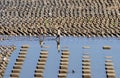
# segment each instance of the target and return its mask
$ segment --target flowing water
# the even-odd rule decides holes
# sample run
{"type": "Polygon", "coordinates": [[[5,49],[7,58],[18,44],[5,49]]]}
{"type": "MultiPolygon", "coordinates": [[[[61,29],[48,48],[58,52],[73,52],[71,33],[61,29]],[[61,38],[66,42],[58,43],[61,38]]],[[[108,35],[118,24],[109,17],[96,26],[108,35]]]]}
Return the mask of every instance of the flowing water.
{"type": "Polygon", "coordinates": [[[30,46],[27,53],[26,58],[23,64],[20,74],[20,78],[34,78],[34,71],[35,71],[38,60],[41,50],[48,50],[48,56],[47,61],[45,67],[44,74],[44,78],[57,78],[59,69],[60,61],[62,50],[67,49],[68,49],[70,53],[69,57],[69,61],[67,78],[82,78],[82,57],[84,52],[90,53],[89,54],[91,62],[91,74],[92,78],[106,78],[105,61],[106,60],[105,56],[112,56],[111,60],[113,61],[116,77],[116,78],[120,78],[120,58],[119,60],[120,54],[120,40],[117,38],[92,38],[74,37],[61,37],[60,40],[60,51],[58,51],[57,46],[57,42],[55,38],[53,37],[45,37],[43,41],[43,47],[40,46],[40,42],[38,41],[42,38],[30,37],[10,37],[6,40],[2,41],[0,41],[0,45],[15,45],[17,49],[14,51],[9,59],[10,60],[8,64],[4,75],[3,78],[9,78],[11,73],[11,71],[13,68],[13,66],[19,54],[21,46],[25,44],[27,44],[30,46]],[[104,45],[108,45],[112,47],[111,48],[110,50],[105,50],[102,48],[104,45]],[[87,49],[83,48],[83,46],[89,46],[89,48],[87,49]],[[76,73],[72,73],[72,70],[76,71],[74,72],[76,73]]]}

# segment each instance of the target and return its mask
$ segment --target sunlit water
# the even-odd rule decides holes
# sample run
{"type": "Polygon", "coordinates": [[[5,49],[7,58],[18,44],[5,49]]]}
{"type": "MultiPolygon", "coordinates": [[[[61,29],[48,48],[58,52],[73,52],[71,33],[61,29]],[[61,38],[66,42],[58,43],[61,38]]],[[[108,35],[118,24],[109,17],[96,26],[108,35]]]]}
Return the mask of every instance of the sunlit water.
{"type": "Polygon", "coordinates": [[[92,78],[106,78],[105,67],[105,60],[106,60],[105,56],[112,56],[112,62],[113,60],[115,70],[116,78],[120,78],[120,58],[119,60],[120,54],[120,40],[116,38],[91,38],[73,37],[61,37],[60,42],[60,52],[58,52],[57,47],[57,43],[54,37],[49,37],[44,39],[44,43],[43,46],[48,46],[48,48],[41,48],[39,43],[39,39],[41,38],[29,37],[12,37],[8,39],[10,40],[0,41],[0,45],[15,45],[17,48],[12,54],[10,58],[8,59],[10,59],[9,63],[7,67],[3,78],[9,78],[15,62],[17,57],[18,57],[20,51],[20,47],[25,44],[27,44],[30,46],[25,60],[20,73],[20,78],[34,78],[34,71],[35,71],[39,56],[41,50],[46,49],[48,50],[48,56],[46,65],[44,73],[44,78],[58,78],[57,75],[58,75],[60,60],[61,54],[61,50],[66,49],[68,49],[70,52],[69,62],[67,78],[82,78],[82,57],[84,52],[88,52],[91,58],[91,70],[92,78]],[[110,50],[104,50],[101,48],[105,45],[108,45],[112,47],[110,50]],[[82,47],[84,46],[90,46],[90,48],[88,49],[83,49],[82,47]],[[75,73],[72,73],[72,70],[75,70],[75,73]]]}

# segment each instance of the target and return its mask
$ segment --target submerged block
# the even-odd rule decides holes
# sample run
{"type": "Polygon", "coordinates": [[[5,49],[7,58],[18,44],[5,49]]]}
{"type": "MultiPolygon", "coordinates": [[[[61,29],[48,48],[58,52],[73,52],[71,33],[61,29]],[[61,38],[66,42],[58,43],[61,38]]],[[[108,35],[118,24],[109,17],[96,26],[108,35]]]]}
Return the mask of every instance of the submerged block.
{"type": "Polygon", "coordinates": [[[89,46],[84,46],[81,48],[85,49],[89,49],[91,47],[89,46]]]}
{"type": "Polygon", "coordinates": [[[111,59],[113,57],[111,56],[105,56],[106,59],[111,59]]]}
{"type": "Polygon", "coordinates": [[[83,59],[90,59],[90,56],[86,55],[82,56],[83,59]]]}

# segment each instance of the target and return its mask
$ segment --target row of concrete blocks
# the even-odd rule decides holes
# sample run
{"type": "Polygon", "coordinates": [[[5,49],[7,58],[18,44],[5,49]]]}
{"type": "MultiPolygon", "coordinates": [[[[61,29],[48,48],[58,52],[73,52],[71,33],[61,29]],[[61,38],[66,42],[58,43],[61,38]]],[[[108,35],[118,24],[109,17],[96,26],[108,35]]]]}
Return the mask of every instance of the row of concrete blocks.
{"type": "MultiPolygon", "coordinates": [[[[94,29],[92,30],[89,29],[91,28],[84,26],[85,27],[81,29],[81,27],[77,28],[71,28],[70,26],[64,29],[63,28],[61,25],[62,30],[61,35],[66,36],[71,36],[69,35],[76,36],[81,36],[86,37],[84,36],[89,37],[120,37],[119,32],[120,30],[115,28],[115,26],[113,29],[109,27],[109,25],[107,25],[107,27],[106,25],[104,29],[103,27],[102,30],[103,29],[102,32],[98,32],[97,33],[98,29],[101,29],[101,28],[95,28],[91,27],[92,28],[94,29]],[[71,31],[72,30],[74,31],[71,31]]],[[[27,29],[26,31],[24,27],[23,29],[21,25],[21,30],[16,30],[18,29],[17,26],[14,30],[12,27],[12,30],[7,30],[10,29],[8,25],[8,28],[4,28],[1,30],[1,34],[14,35],[18,36],[21,35],[25,35],[23,36],[30,35],[36,36],[41,34],[39,32],[35,32],[37,31],[37,29],[36,27],[35,29],[36,31],[34,31],[31,29],[27,29]]],[[[57,35],[56,31],[51,31],[53,30],[46,27],[42,28],[45,30],[44,33],[44,34],[49,35],[56,36],[57,35]],[[48,32],[48,28],[49,30],[48,32]]],[[[95,26],[94,24],[93,26],[95,26]]],[[[119,26],[118,27],[119,29],[119,26]]]]}
{"type": "MultiPolygon", "coordinates": [[[[16,25],[20,24],[18,25],[20,25],[22,23],[23,28],[25,24],[25,27],[31,28],[29,26],[30,24],[35,28],[38,28],[36,27],[44,25],[46,27],[45,23],[46,25],[46,20],[48,20],[49,24],[55,26],[52,24],[56,24],[54,23],[59,24],[60,24],[60,26],[68,25],[66,26],[70,28],[71,26],[79,28],[76,26],[80,25],[78,26],[81,27],[81,25],[85,25],[86,26],[81,28],[87,29],[87,25],[89,27],[88,30],[91,26],[93,29],[98,28],[107,28],[107,29],[111,27],[114,29],[115,28],[111,25],[115,23],[116,27],[117,25],[118,21],[117,23],[118,18],[115,19],[110,17],[111,18],[105,19],[100,20],[102,21],[96,22],[95,23],[95,19],[96,21],[100,19],[102,17],[97,18],[99,19],[95,18],[92,18],[88,17],[85,19],[81,18],[81,20],[79,20],[80,18],[75,19],[64,17],[63,19],[65,20],[60,19],[62,18],[57,19],[57,21],[55,21],[57,17],[55,18],[51,18],[53,17],[49,18],[53,20],[54,21],[50,21],[48,17],[48,19],[44,18],[45,19],[37,18],[38,19],[34,18],[33,21],[31,21],[31,18],[28,19],[30,20],[26,20],[26,18],[22,18],[23,20],[19,19],[21,18],[16,17],[18,18],[15,18],[11,20],[3,19],[4,21],[1,22],[1,25],[4,26],[8,26],[8,29],[10,27],[9,24],[11,25],[11,22],[12,24],[11,28],[12,26],[14,29],[14,26],[16,27],[17,29],[16,25]],[[26,22],[30,22],[27,24],[26,26],[26,22]],[[16,21],[13,23],[13,22],[10,21],[16,21]],[[33,22],[34,20],[36,23],[33,22]],[[19,21],[21,20],[21,23],[19,21]],[[105,26],[102,26],[103,24],[105,26]],[[114,19],[113,21],[111,20],[114,19]],[[31,24],[31,23],[31,22],[33,23],[31,24]],[[92,22],[92,26],[91,24],[92,22]],[[14,25],[13,27],[13,25],[14,23],[14,25]],[[68,20],[69,19],[71,20],[68,20]],[[85,22],[82,22],[83,21],[85,22]],[[101,24],[102,22],[102,25],[101,24]],[[93,28],[94,27],[96,28],[93,28]]],[[[14,30],[12,28],[9,30],[14,30]]],[[[6,28],[7,30],[7,27],[6,28]]]]}
{"type": "Polygon", "coordinates": [[[4,47],[1,46],[0,48],[2,52],[0,54],[0,78],[2,78],[4,74],[6,68],[9,61],[10,60],[8,60],[11,55],[11,53],[15,50],[14,46],[7,46],[9,47],[5,46],[6,47],[2,46],[4,47]],[[7,49],[7,53],[6,51],[7,49]],[[8,52],[8,50],[9,50],[9,51],[8,52]],[[4,59],[5,58],[7,59],[4,59]]]}
{"type": "MultiPolygon", "coordinates": [[[[91,8],[93,11],[92,11],[93,13],[92,14],[95,14],[96,13],[97,14],[99,13],[95,11],[95,13],[94,13],[94,10],[91,7],[86,8],[87,6],[84,7],[77,6],[77,7],[72,7],[71,5],[68,6],[69,8],[73,8],[73,9],[76,8],[82,10],[82,9],[88,10],[87,12],[89,12],[89,8],[91,8]]],[[[93,8],[97,10],[100,10],[101,12],[100,13],[102,13],[102,9],[103,9],[103,11],[105,11],[104,13],[106,13],[106,10],[107,10],[106,6],[103,6],[103,5],[100,6],[99,7],[104,7],[104,8],[98,8],[98,6],[95,6],[96,8],[93,8]]],[[[60,6],[61,8],[65,8],[66,6],[62,6],[62,4],[61,1],[57,1],[61,3],[57,3],[61,5],[56,5],[57,8],[60,9],[60,6]],[[58,7],[59,7],[59,8],[58,7]]],[[[49,6],[43,6],[44,4],[42,5],[43,7],[48,7],[49,10],[51,7],[49,7],[50,5],[49,6]]],[[[87,5],[85,4],[87,2],[83,1],[83,3],[84,5],[87,5]]],[[[19,7],[24,7],[24,8],[27,8],[25,6],[19,6],[19,7]]],[[[46,5],[47,3],[46,1],[44,1],[46,5]]],[[[38,7],[35,7],[36,11],[38,7]]],[[[44,12],[44,9],[43,9],[43,12],[44,12]]],[[[65,0],[64,2],[66,2],[65,0]]],[[[67,4],[69,4],[69,2],[67,4]]],[[[31,4],[31,6],[33,5],[31,4]]],[[[53,9],[54,7],[52,7],[53,9]]],[[[48,3],[51,4],[51,3],[48,3]]],[[[64,10],[64,9],[61,9],[64,10]]],[[[22,10],[19,10],[22,11],[22,10]]],[[[29,11],[32,12],[32,11],[29,11]]],[[[35,13],[32,13],[35,14],[35,13]]],[[[77,11],[76,12],[77,13],[77,11]]],[[[73,1],[74,2],[74,1],[73,1]]],[[[78,1],[79,2],[79,1],[78,1]]],[[[33,3],[33,2],[32,2],[33,3]]],[[[40,6],[41,6],[41,5],[40,6]]],[[[52,6],[52,5],[51,6],[52,6]]],[[[15,6],[14,6],[15,7],[15,6]]],[[[19,8],[18,8],[19,9],[19,8]]],[[[46,9],[46,8],[45,8],[46,9]]],[[[67,8],[66,9],[67,9],[67,8]]],[[[24,10],[24,9],[23,9],[24,10]]],[[[68,10],[69,11],[69,10],[68,10]]],[[[34,11],[33,11],[34,12],[34,11]]],[[[89,13],[88,13],[89,14],[89,13]]],[[[58,14],[57,15],[58,15],[58,14]]]]}
{"type": "Polygon", "coordinates": [[[0,58],[2,58],[4,56],[5,57],[9,57],[11,54],[16,48],[15,46],[0,46],[0,52],[1,50],[0,54],[0,58]]]}
{"type": "Polygon", "coordinates": [[[114,67],[113,63],[111,59],[107,59],[105,62],[105,64],[106,74],[107,78],[116,78],[114,67]]]}
{"type": "MultiPolygon", "coordinates": [[[[68,31],[67,32],[64,29],[63,32],[61,33],[61,36],[65,36],[66,37],[66,36],[74,36],[74,37],[78,37],[81,36],[81,37],[88,37],[89,39],[90,37],[103,37],[103,38],[107,38],[107,37],[109,38],[109,37],[117,37],[117,38],[120,38],[120,36],[119,33],[112,33],[110,34],[110,33],[94,33],[92,31],[88,33],[81,32],[80,30],[79,31],[73,31],[72,33],[71,31],[68,31]]],[[[5,35],[10,35],[10,36],[39,36],[41,34],[37,32],[31,32],[29,33],[29,32],[25,32],[24,30],[18,31],[17,30],[14,31],[14,30],[9,32],[9,31],[5,31],[5,33],[4,33],[4,31],[1,32],[2,35],[5,34],[5,35]],[[16,32],[15,32],[16,31],[16,32]]],[[[52,32],[46,31],[46,32],[44,32],[44,36],[56,36],[58,34],[52,31],[52,32]],[[52,32],[53,32],[53,33],[52,32]]],[[[116,30],[113,30],[113,31],[116,31],[116,30]]],[[[69,30],[70,30],[70,29],[69,30]]],[[[28,30],[29,31],[29,30],[28,30]]],[[[118,32],[119,32],[119,31],[118,32]]]]}
{"type": "Polygon", "coordinates": [[[34,78],[43,78],[44,76],[43,75],[46,63],[48,55],[48,51],[46,50],[42,50],[40,54],[36,68],[34,75],[34,78]]]}
{"type": "MultiPolygon", "coordinates": [[[[109,11],[105,13],[92,13],[94,14],[88,13],[86,14],[83,10],[81,13],[81,9],[67,9],[70,10],[70,13],[68,14],[64,12],[61,11],[61,9],[56,8],[54,9],[58,10],[58,12],[56,11],[54,15],[51,13],[46,12],[42,11],[41,10],[39,14],[39,11],[35,13],[31,14],[33,13],[31,11],[28,16],[27,11],[22,11],[24,12],[20,11],[21,12],[17,11],[13,12],[10,13],[6,11],[6,12],[5,14],[4,12],[0,14],[4,16],[0,16],[1,17],[6,16],[13,17],[17,16],[15,17],[21,17],[25,18],[27,16],[28,17],[32,17],[36,18],[37,16],[37,18],[42,17],[61,17],[59,16],[67,17],[71,17],[84,16],[82,17],[91,16],[103,16],[107,17],[112,16],[118,16],[118,12],[114,11],[109,11]],[[77,10],[80,12],[75,11],[74,13],[73,10],[77,10]]],[[[43,11],[45,9],[46,11],[46,8],[43,8],[43,11]]],[[[48,9],[47,11],[49,11],[48,9]]]]}
{"type": "MultiPolygon", "coordinates": [[[[0,78],[2,78],[2,76],[3,76],[6,69],[7,65],[9,61],[7,60],[4,61],[3,60],[0,64],[0,78]]],[[[6,57],[6,59],[10,58],[8,57],[6,57]]]]}
{"type": "Polygon", "coordinates": [[[17,58],[12,70],[10,76],[10,78],[18,78],[20,73],[20,71],[22,68],[22,66],[26,57],[27,51],[29,47],[28,45],[25,45],[21,46],[21,47],[18,58],[17,58]]]}
{"type": "MultiPolygon", "coordinates": [[[[35,18],[31,17],[28,19],[29,18],[24,18],[14,17],[11,19],[8,18],[7,20],[7,17],[3,19],[0,20],[2,21],[1,24],[16,24],[17,26],[17,23],[20,24],[24,25],[23,24],[25,25],[28,24],[28,26],[31,24],[36,24],[34,23],[39,24],[40,24],[40,25],[46,22],[47,19],[50,24],[52,23],[55,24],[56,23],[60,24],[61,23],[62,24],[63,22],[63,26],[66,21],[66,24],[71,24],[69,23],[74,24],[83,24],[84,22],[84,24],[88,23],[92,24],[90,23],[94,23],[98,24],[96,23],[100,24],[102,22],[105,26],[105,24],[109,24],[110,22],[110,24],[116,20],[120,18],[118,17],[101,17],[97,16],[99,17],[43,17],[35,18]],[[16,21],[17,22],[12,22],[12,21],[16,21]],[[27,20],[27,24],[26,22],[27,20]],[[29,22],[31,23],[28,23],[29,22]]],[[[36,27],[38,26],[36,25],[35,25],[36,27]]],[[[96,24],[95,26],[97,26],[96,24]]]]}
{"type": "Polygon", "coordinates": [[[68,69],[69,57],[69,51],[67,50],[63,50],[62,53],[60,62],[59,71],[58,78],[66,78],[67,77],[68,69]]]}
{"type": "Polygon", "coordinates": [[[55,7],[60,6],[58,7],[63,6],[61,7],[71,6],[71,7],[75,6],[73,7],[78,6],[76,7],[81,6],[81,3],[84,7],[85,6],[91,5],[94,6],[98,7],[95,5],[103,6],[104,7],[114,5],[116,4],[117,6],[116,2],[119,3],[119,1],[113,1],[115,0],[107,1],[103,1],[95,0],[97,1],[85,0],[76,1],[62,0],[56,0],[58,1],[54,0],[49,0],[51,1],[43,0],[39,0],[41,1],[37,0],[33,1],[25,0],[15,0],[17,1],[11,0],[12,1],[4,0],[5,1],[1,0],[1,5],[3,5],[11,7],[16,7],[20,6],[21,7],[26,5],[31,6],[36,6],[34,7],[41,6],[57,6],[55,7]]]}
{"type": "Polygon", "coordinates": [[[88,53],[84,53],[82,57],[82,78],[91,78],[91,72],[90,63],[91,63],[89,54],[88,53]]]}

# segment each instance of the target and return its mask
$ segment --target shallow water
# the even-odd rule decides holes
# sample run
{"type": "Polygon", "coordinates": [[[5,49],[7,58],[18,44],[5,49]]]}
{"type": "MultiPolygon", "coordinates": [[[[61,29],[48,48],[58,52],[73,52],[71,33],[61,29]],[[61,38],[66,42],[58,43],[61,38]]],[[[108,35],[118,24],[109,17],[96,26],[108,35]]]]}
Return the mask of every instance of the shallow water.
{"type": "Polygon", "coordinates": [[[116,38],[91,38],[73,37],[61,37],[60,42],[60,47],[61,45],[60,52],[58,52],[57,47],[57,43],[54,37],[48,37],[44,39],[44,45],[42,46],[48,46],[48,48],[41,48],[39,43],[39,39],[41,38],[29,37],[21,37],[15,38],[17,37],[12,37],[7,40],[1,41],[0,40],[0,45],[12,45],[14,44],[17,48],[12,54],[8,65],[3,78],[9,78],[12,69],[19,52],[20,52],[20,48],[23,44],[27,44],[30,46],[28,50],[28,52],[20,73],[20,78],[34,78],[34,71],[36,68],[39,56],[41,50],[46,49],[48,50],[48,56],[44,73],[44,78],[57,78],[58,73],[59,69],[60,59],[62,50],[64,49],[68,49],[70,51],[69,64],[67,78],[82,78],[82,57],[84,52],[88,52],[91,58],[91,70],[92,78],[106,78],[105,67],[105,56],[112,56],[112,62],[113,60],[115,70],[116,78],[120,78],[120,58],[119,60],[120,52],[120,47],[119,49],[120,40],[116,38]],[[104,50],[101,48],[105,45],[108,45],[112,47],[110,50],[104,50]],[[83,49],[82,47],[84,46],[90,46],[90,48],[88,49],[83,49]],[[72,70],[75,70],[75,72],[73,75],[72,70]]]}

